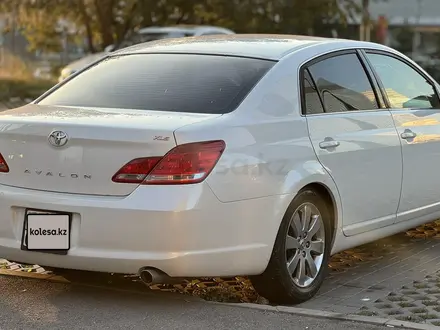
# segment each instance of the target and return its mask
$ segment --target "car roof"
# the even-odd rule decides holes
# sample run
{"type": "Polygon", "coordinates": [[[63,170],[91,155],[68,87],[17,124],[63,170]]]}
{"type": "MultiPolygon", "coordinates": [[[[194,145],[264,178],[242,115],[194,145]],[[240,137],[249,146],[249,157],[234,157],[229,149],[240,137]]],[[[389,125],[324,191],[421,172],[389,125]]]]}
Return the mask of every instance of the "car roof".
{"type": "Polygon", "coordinates": [[[157,33],[182,33],[193,34],[202,32],[207,31],[216,31],[229,34],[234,33],[233,31],[222,27],[205,25],[191,25],[179,24],[181,25],[163,26],[153,26],[139,29],[137,32],[140,34],[157,33]]]}
{"type": "Polygon", "coordinates": [[[112,56],[145,53],[185,53],[238,56],[273,60],[279,60],[285,56],[297,50],[308,47],[312,47],[329,43],[333,44],[335,49],[365,47],[369,48],[388,49],[388,47],[373,43],[341,39],[294,35],[274,35],[252,34],[234,34],[230,35],[219,35],[165,39],[138,44],[113,53],[112,56]]]}

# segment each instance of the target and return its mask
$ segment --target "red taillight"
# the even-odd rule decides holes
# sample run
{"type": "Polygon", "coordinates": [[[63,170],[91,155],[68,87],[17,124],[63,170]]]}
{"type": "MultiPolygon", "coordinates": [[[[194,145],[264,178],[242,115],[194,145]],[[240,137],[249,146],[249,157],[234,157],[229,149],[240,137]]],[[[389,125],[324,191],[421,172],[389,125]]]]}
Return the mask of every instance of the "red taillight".
{"type": "Polygon", "coordinates": [[[162,157],[150,157],[148,158],[138,158],[131,161],[125,165],[113,176],[112,181],[119,183],[142,183],[154,167],[160,161],[162,157]]]}
{"type": "Polygon", "coordinates": [[[165,155],[162,159],[148,175],[144,183],[147,184],[177,184],[198,183],[203,181],[209,174],[217,163],[225,148],[225,141],[210,141],[208,142],[191,143],[178,146],[173,149],[165,155]]]}
{"type": "Polygon", "coordinates": [[[225,141],[209,141],[207,142],[200,142],[181,145],[174,148],[163,157],[138,158],[130,162],[123,167],[114,175],[113,180],[115,182],[151,184],[186,184],[202,182],[209,174],[217,163],[225,148],[225,141]]]}
{"type": "Polygon", "coordinates": [[[5,160],[1,154],[0,155],[0,172],[6,173],[9,172],[9,168],[5,160]]]}

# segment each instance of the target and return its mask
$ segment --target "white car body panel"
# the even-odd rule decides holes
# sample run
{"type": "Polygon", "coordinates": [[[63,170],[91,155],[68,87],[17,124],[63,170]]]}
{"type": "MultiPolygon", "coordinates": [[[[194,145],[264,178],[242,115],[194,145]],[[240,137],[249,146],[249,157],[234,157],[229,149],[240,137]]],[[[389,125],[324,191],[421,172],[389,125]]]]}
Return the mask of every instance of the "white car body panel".
{"type": "Polygon", "coordinates": [[[401,109],[392,111],[393,116],[397,129],[399,135],[409,129],[418,135],[411,142],[402,141],[402,150],[404,169],[402,189],[402,195],[398,211],[399,221],[406,221],[415,218],[428,215],[440,211],[440,203],[437,193],[440,183],[440,177],[436,174],[440,163],[440,122],[440,110],[421,110],[401,109]]]}
{"type": "Polygon", "coordinates": [[[344,233],[349,236],[358,234],[387,225],[392,225],[396,220],[396,212],[399,205],[402,176],[402,157],[400,139],[396,131],[390,111],[369,111],[368,112],[356,111],[326,115],[313,115],[307,116],[310,137],[319,160],[335,181],[342,200],[344,223],[344,233]],[[336,148],[322,149],[319,144],[329,137],[341,144],[336,148]]]}
{"type": "Polygon", "coordinates": [[[255,226],[255,218],[280,218],[293,196],[274,196],[263,199],[255,199],[237,203],[221,203],[214,195],[205,182],[201,184],[182,186],[139,186],[129,197],[96,196],[41,192],[18,188],[3,186],[1,190],[0,208],[3,212],[0,224],[0,255],[26,263],[94,271],[125,273],[137,273],[139,269],[146,266],[159,268],[171,276],[227,276],[242,269],[244,275],[249,272],[256,273],[262,272],[266,266],[271,253],[269,233],[277,232],[279,224],[275,221],[268,221],[260,226],[255,226]],[[60,255],[36,252],[20,251],[21,238],[25,208],[60,210],[73,213],[71,245],[68,255],[60,255]],[[237,214],[242,214],[246,209],[246,219],[238,221],[237,214]],[[213,235],[205,235],[208,231],[213,235]],[[246,232],[246,238],[241,234],[246,232]]]}
{"type": "Polygon", "coordinates": [[[223,202],[230,202],[240,200],[265,197],[273,195],[296,194],[301,187],[313,182],[320,182],[327,186],[333,184],[331,179],[317,160],[313,150],[310,145],[305,118],[298,114],[298,94],[289,92],[296,89],[295,72],[285,71],[281,65],[278,69],[274,67],[260,82],[234,112],[225,115],[210,123],[196,123],[176,130],[175,135],[178,144],[217,138],[224,139],[228,146],[218,164],[207,180],[217,197],[223,202]]]}
{"type": "MultiPolygon", "coordinates": [[[[433,219],[440,215],[437,198],[432,195],[437,182],[432,171],[438,168],[435,142],[407,147],[410,157],[416,162],[428,153],[431,163],[417,175],[425,187],[415,188],[417,205],[403,204],[407,208],[398,213],[402,181],[402,161],[399,137],[390,111],[383,109],[377,111],[334,114],[327,116],[302,116],[298,83],[300,67],[309,60],[330,52],[347,49],[368,48],[397,53],[384,46],[348,40],[263,36],[260,43],[242,42],[257,36],[219,37],[215,49],[199,41],[211,38],[148,43],[118,51],[117,55],[135,53],[174,52],[247,56],[257,58],[267,58],[279,61],[248,95],[235,111],[221,115],[204,115],[147,111],[141,114],[122,109],[118,115],[109,109],[83,109],[79,113],[60,108],[50,114],[34,105],[0,114],[0,151],[12,169],[9,174],[0,174],[0,256],[19,261],[57,267],[120,273],[135,273],[142,267],[156,267],[171,276],[224,276],[261,274],[268,264],[278,229],[286,210],[298,191],[311,183],[323,187],[331,197],[335,214],[333,253],[393,234],[433,219]],[[218,164],[204,182],[198,184],[161,186],[112,184],[111,176],[125,160],[152,154],[163,155],[175,145],[218,139],[226,141],[226,148],[218,164]],[[66,256],[19,250],[25,208],[73,212],[72,247],[66,256]],[[62,179],[51,185],[36,178],[28,182],[28,188],[18,172],[28,165],[22,160],[28,155],[40,167],[71,166],[66,160],[75,157],[77,164],[98,175],[95,187],[80,185],[67,187],[62,179]],[[72,144],[64,153],[56,152],[43,143],[52,129],[64,129],[73,136],[72,144]],[[317,146],[327,135],[340,139],[341,147],[337,152],[321,151],[317,146]],[[154,135],[173,135],[174,139],[166,142],[150,141],[154,135]],[[106,163],[112,151],[117,157],[106,163]]],[[[415,182],[411,180],[406,183],[410,191],[415,182]]],[[[434,134],[424,126],[425,135],[434,134]]],[[[437,121],[437,112],[430,116],[437,121]]],[[[395,115],[398,121],[403,112],[395,115]]]]}

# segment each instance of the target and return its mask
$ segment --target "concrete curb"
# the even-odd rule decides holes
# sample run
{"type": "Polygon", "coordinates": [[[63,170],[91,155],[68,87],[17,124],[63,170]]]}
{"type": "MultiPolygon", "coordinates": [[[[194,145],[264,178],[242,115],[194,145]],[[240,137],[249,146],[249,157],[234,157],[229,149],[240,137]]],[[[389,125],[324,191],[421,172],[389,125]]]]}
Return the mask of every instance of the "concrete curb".
{"type": "Polygon", "coordinates": [[[209,302],[211,303],[242,308],[255,309],[265,311],[277,312],[303,316],[307,317],[322,318],[345,321],[352,322],[366,323],[368,324],[385,326],[399,328],[421,330],[433,330],[434,326],[429,324],[422,324],[411,322],[392,319],[357,315],[336,313],[318,310],[307,309],[285,306],[275,306],[246,303],[233,303],[209,302]]]}
{"type": "Polygon", "coordinates": [[[12,276],[16,276],[20,277],[37,279],[63,283],[70,283],[70,282],[60,276],[50,274],[46,274],[31,272],[22,271],[16,270],[0,269],[0,275],[12,276]]]}

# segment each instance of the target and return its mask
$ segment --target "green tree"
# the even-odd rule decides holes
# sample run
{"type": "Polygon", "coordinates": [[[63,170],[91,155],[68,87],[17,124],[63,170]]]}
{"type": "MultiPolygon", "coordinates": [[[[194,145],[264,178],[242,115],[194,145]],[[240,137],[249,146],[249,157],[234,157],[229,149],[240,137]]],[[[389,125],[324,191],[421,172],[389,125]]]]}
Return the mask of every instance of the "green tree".
{"type": "Polygon", "coordinates": [[[126,0],[122,1],[110,0],[0,0],[0,10],[7,13],[16,13],[14,23],[20,27],[30,43],[30,50],[38,49],[45,51],[60,51],[62,47],[62,35],[67,26],[63,26],[62,22],[69,22],[71,30],[76,37],[87,37],[89,50],[93,52],[101,49],[122,39],[135,25],[137,18],[136,10],[139,0],[126,0]]]}
{"type": "Polygon", "coordinates": [[[14,0],[0,0],[0,10],[9,14],[9,24],[6,28],[7,30],[16,29],[20,29],[28,39],[30,46],[30,50],[34,50],[39,49],[45,51],[59,51],[62,47],[60,40],[60,29],[57,28],[60,18],[63,16],[63,12],[67,12],[68,8],[62,0],[22,0],[18,1],[14,0]],[[48,5],[52,5],[49,13],[48,5]]]}
{"type": "Polygon", "coordinates": [[[0,10],[17,13],[17,22],[30,42],[32,49],[51,50],[59,50],[61,46],[60,37],[64,30],[60,28],[60,21],[70,21],[75,28],[75,38],[87,37],[89,50],[93,52],[98,51],[111,44],[119,43],[127,34],[140,27],[155,25],[190,24],[207,24],[228,27],[239,33],[266,33],[319,34],[327,29],[329,24],[338,25],[345,24],[348,18],[361,11],[359,0],[168,0],[0,0],[0,10]]]}
{"type": "Polygon", "coordinates": [[[238,32],[249,33],[305,33],[315,26],[331,21],[335,23],[343,24],[347,22],[347,17],[361,11],[357,0],[232,0],[165,0],[159,1],[141,0],[140,10],[144,25],[159,24],[206,24],[219,25],[231,28],[238,32]]]}

